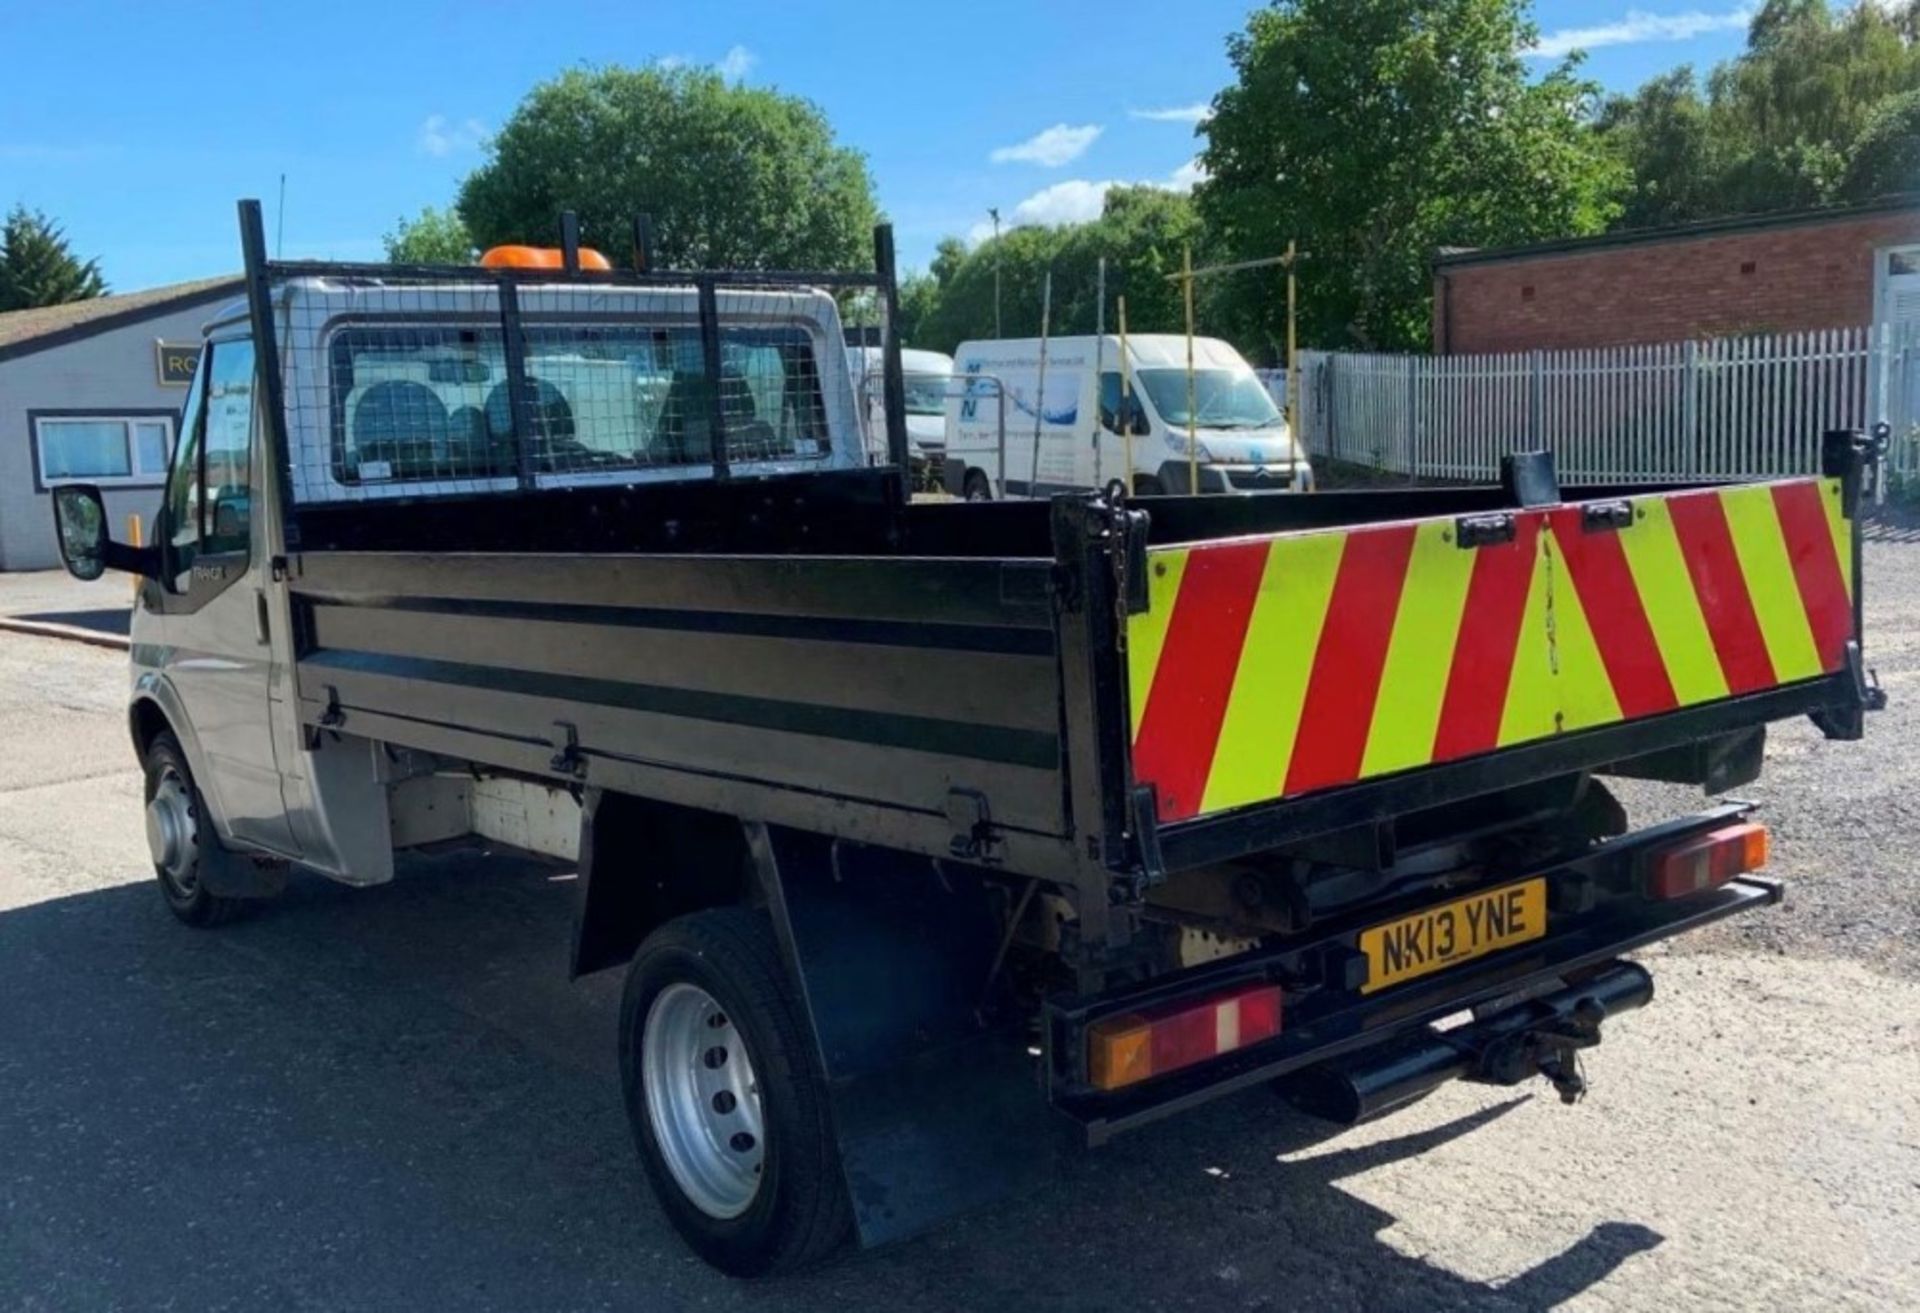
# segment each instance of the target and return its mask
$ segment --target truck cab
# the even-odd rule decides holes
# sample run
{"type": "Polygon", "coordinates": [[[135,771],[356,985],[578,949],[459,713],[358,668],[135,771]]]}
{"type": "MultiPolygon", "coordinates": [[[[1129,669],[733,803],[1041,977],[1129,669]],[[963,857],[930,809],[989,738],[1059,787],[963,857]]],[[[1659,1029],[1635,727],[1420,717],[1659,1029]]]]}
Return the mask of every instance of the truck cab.
{"type": "MultiPolygon", "coordinates": [[[[269,451],[249,307],[237,302],[214,316],[188,397],[151,551],[154,574],[141,585],[131,619],[134,734],[143,755],[161,731],[178,739],[207,813],[192,816],[187,791],[170,776],[148,805],[163,887],[181,907],[200,908],[215,897],[191,873],[198,850],[181,838],[206,825],[220,844],[362,884],[391,878],[392,843],[369,819],[368,765],[301,743],[286,588],[285,499],[344,507],[501,491],[521,485],[502,332],[468,322],[498,309],[496,288],[453,283],[402,303],[375,279],[292,279],[277,289],[276,315],[317,331],[287,334],[281,354],[292,464],[280,470],[269,451]]],[[[520,349],[529,385],[521,404],[535,436],[530,483],[543,489],[673,482],[710,477],[710,416],[693,289],[609,289],[585,303],[574,289],[532,283],[517,289],[527,326],[520,349]]],[[[840,330],[832,299],[814,292],[783,292],[726,302],[720,376],[728,455],[746,477],[857,468],[865,463],[845,359],[826,347],[840,330]]]]}

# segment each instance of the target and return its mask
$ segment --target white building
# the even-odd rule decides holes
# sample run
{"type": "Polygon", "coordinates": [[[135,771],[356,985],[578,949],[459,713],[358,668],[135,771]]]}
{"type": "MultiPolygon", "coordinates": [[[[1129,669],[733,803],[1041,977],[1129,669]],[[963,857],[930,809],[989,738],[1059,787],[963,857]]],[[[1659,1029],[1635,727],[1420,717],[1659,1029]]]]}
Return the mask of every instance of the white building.
{"type": "Polygon", "coordinates": [[[101,486],[116,538],[126,539],[129,516],[140,515],[143,535],[150,530],[176,434],[178,416],[197,355],[201,325],[220,304],[242,295],[239,277],[227,276],[55,306],[0,314],[0,570],[30,570],[60,565],[47,490],[62,482],[90,482],[101,486]]]}

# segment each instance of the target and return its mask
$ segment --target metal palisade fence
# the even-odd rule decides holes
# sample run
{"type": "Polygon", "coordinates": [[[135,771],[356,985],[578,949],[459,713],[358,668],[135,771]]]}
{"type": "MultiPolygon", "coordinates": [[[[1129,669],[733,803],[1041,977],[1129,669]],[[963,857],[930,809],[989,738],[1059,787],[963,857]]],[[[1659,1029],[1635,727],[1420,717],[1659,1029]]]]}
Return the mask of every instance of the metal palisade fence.
{"type": "Polygon", "coordinates": [[[1313,457],[1418,479],[1488,481],[1509,451],[1548,448],[1567,483],[1747,478],[1815,472],[1822,434],[1830,428],[1865,428],[1883,419],[1893,427],[1892,470],[1902,482],[1920,472],[1919,338],[1881,325],[1852,328],[1598,349],[1435,357],[1307,351],[1300,354],[1300,428],[1313,457]]]}

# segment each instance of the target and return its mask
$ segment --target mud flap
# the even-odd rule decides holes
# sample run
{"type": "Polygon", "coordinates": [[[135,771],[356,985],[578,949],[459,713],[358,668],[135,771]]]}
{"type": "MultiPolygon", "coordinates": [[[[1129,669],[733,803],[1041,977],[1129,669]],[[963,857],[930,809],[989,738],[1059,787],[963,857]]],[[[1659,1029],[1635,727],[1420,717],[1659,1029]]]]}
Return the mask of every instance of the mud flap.
{"type": "Polygon", "coordinates": [[[202,847],[200,877],[210,892],[221,897],[251,900],[268,900],[280,896],[288,883],[290,864],[282,860],[261,858],[233,851],[215,841],[202,847]]]}
{"type": "Polygon", "coordinates": [[[998,925],[986,885],[965,866],[831,841],[819,836],[759,824],[748,826],[750,846],[790,968],[802,989],[827,1084],[839,1149],[861,1243],[867,1247],[899,1239],[1045,1179],[1068,1142],[1066,1125],[1047,1110],[1037,1067],[1022,1036],[987,1028],[980,1014],[998,945],[998,925]]]}

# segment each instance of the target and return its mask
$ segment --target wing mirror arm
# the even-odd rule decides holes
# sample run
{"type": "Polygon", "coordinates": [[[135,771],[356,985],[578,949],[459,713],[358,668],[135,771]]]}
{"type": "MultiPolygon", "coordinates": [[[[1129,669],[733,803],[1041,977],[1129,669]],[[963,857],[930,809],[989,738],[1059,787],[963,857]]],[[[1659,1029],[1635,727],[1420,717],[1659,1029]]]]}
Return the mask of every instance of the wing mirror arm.
{"type": "Polygon", "coordinates": [[[158,545],[133,546],[109,540],[104,544],[103,563],[106,569],[132,574],[148,579],[158,580],[161,576],[160,550],[158,545]]]}

